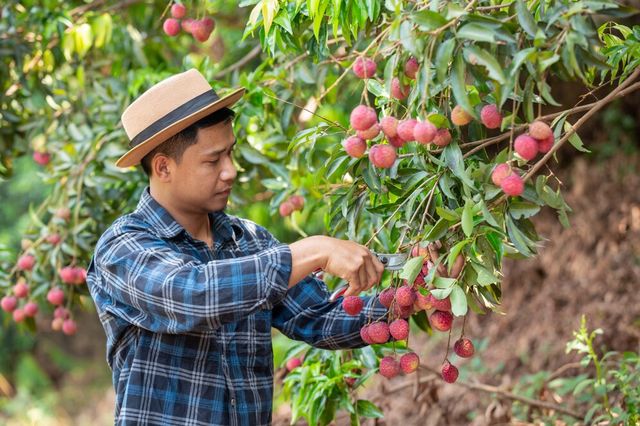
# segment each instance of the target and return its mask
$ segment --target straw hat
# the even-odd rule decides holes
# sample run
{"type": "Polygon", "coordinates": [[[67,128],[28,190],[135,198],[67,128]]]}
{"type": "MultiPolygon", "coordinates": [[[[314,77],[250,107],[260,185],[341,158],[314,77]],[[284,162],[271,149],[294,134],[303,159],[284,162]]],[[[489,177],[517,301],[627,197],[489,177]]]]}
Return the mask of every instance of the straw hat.
{"type": "Polygon", "coordinates": [[[121,119],[124,128],[130,140],[130,150],[117,160],[116,166],[124,168],[138,164],[144,156],[160,144],[202,118],[224,107],[228,107],[235,103],[245,92],[245,88],[236,88],[222,98],[215,92],[202,74],[194,68],[185,72],[172,76],[154,85],[135,100],[123,113],[121,119]]]}

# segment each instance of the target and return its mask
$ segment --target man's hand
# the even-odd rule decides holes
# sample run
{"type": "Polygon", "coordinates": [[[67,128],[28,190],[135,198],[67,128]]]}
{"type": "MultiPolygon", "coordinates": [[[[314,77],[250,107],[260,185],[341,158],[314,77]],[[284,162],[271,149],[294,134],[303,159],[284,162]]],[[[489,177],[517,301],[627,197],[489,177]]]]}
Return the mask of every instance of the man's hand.
{"type": "Polygon", "coordinates": [[[293,268],[290,281],[290,286],[294,285],[306,275],[319,267],[328,273],[346,280],[350,284],[344,296],[355,295],[371,288],[380,281],[385,267],[370,250],[364,246],[352,241],[323,236],[313,236],[299,241],[290,245],[292,256],[293,268]]]}

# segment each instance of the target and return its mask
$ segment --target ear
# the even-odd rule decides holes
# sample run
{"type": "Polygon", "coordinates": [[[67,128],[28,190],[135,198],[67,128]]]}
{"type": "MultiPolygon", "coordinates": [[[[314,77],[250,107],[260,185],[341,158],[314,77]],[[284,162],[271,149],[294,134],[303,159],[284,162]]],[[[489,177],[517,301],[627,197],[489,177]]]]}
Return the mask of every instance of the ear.
{"type": "Polygon", "coordinates": [[[153,174],[156,178],[162,182],[169,182],[171,179],[172,173],[174,169],[172,159],[166,155],[162,153],[157,153],[153,158],[151,162],[152,170],[153,174]]]}

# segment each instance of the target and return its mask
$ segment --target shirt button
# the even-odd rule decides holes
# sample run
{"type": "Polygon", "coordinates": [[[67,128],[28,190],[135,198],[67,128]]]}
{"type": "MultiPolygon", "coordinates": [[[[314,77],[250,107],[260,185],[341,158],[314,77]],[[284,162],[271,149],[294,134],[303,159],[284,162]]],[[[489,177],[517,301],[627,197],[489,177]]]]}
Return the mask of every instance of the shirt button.
{"type": "Polygon", "coordinates": [[[235,398],[232,398],[231,401],[231,405],[235,405],[236,401],[235,398]]]}

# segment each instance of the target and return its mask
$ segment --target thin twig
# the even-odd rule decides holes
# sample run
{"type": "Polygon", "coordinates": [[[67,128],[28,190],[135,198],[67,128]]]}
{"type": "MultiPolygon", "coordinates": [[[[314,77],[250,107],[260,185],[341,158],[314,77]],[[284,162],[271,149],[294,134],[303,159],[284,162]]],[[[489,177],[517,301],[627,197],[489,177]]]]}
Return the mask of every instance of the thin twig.
{"type": "Polygon", "coordinates": [[[228,74],[244,66],[254,58],[260,54],[262,47],[258,44],[241,59],[235,63],[220,71],[213,76],[214,79],[218,79],[222,78],[228,74]]]}

